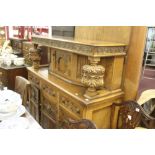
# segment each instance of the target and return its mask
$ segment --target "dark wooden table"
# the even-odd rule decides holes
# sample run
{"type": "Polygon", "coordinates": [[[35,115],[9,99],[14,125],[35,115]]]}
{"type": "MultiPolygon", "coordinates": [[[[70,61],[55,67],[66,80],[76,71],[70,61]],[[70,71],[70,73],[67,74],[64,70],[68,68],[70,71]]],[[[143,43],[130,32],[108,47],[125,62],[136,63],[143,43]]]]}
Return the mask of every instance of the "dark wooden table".
{"type": "Polygon", "coordinates": [[[8,87],[8,89],[14,90],[15,86],[15,77],[17,76],[21,76],[27,79],[27,70],[25,65],[21,66],[10,65],[12,66],[1,65],[0,68],[0,72],[2,72],[2,82],[5,87],[8,87]]]}

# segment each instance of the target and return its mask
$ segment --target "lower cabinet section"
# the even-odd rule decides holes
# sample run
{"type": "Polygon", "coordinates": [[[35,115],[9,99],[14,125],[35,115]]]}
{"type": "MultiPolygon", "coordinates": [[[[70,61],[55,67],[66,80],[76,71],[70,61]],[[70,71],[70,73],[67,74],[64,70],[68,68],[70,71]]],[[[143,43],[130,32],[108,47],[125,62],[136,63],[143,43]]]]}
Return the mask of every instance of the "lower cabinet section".
{"type": "Polygon", "coordinates": [[[68,120],[71,119],[76,120],[83,119],[87,119],[91,120],[96,124],[97,128],[111,128],[111,126],[115,126],[117,122],[111,121],[111,107],[112,103],[117,102],[121,102],[123,94],[121,90],[118,90],[105,95],[104,97],[98,99],[94,99],[90,100],[85,98],[81,95],[80,97],[81,89],[77,90],[78,89],[72,88],[72,91],[68,92],[67,91],[67,87],[65,87],[69,85],[56,81],[59,79],[52,79],[53,77],[50,78],[50,76],[46,77],[45,73],[43,69],[43,76],[41,76],[39,71],[35,71],[35,75],[33,72],[29,71],[29,81],[31,82],[30,99],[30,112],[33,116],[40,124],[43,128],[48,129],[54,129],[56,128],[65,129],[69,128],[69,124],[68,120]],[[54,80],[53,83],[48,80],[54,80]],[[63,87],[64,85],[65,89],[63,87]],[[76,91],[73,90],[75,89],[76,91]],[[112,124],[110,123],[113,122],[112,124]]]}

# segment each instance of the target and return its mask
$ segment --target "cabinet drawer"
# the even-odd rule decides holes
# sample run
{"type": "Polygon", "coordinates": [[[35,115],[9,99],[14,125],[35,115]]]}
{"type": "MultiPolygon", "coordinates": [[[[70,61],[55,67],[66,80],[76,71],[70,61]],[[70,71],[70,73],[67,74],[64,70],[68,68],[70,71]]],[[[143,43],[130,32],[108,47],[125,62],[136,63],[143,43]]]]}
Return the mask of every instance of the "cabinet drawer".
{"type": "Polygon", "coordinates": [[[39,89],[40,87],[40,79],[34,75],[29,72],[28,74],[28,78],[30,82],[37,86],[39,89]]]}
{"type": "Polygon", "coordinates": [[[46,113],[49,117],[55,121],[59,120],[58,119],[58,106],[47,99],[43,96],[42,95],[41,107],[41,111],[45,111],[43,112],[46,113]]]}
{"type": "Polygon", "coordinates": [[[43,110],[41,113],[41,126],[45,129],[52,129],[56,128],[56,122],[51,119],[43,110]]]}
{"type": "Polygon", "coordinates": [[[62,106],[66,108],[68,108],[66,109],[73,113],[79,117],[82,117],[83,113],[84,107],[80,105],[80,103],[71,97],[65,94],[60,94],[60,96],[59,101],[62,106]]]}
{"type": "Polygon", "coordinates": [[[69,119],[78,120],[77,118],[70,114],[64,109],[60,106],[59,111],[59,128],[69,128],[68,124],[69,125],[68,119],[69,121],[69,119]]]}
{"type": "Polygon", "coordinates": [[[55,87],[51,86],[49,86],[49,84],[45,82],[42,82],[41,84],[41,88],[43,95],[47,97],[48,98],[50,98],[48,99],[55,103],[57,103],[57,99],[58,95],[57,97],[57,91],[55,87]]]}

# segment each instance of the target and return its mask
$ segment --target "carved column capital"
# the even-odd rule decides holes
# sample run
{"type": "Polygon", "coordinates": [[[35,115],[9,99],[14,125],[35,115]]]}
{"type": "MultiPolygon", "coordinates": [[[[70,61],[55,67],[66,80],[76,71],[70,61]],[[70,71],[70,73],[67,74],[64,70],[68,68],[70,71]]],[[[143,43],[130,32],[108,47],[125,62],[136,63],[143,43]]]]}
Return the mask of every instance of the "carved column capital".
{"type": "Polygon", "coordinates": [[[101,59],[96,59],[90,58],[92,59],[89,59],[91,64],[89,65],[84,65],[82,69],[83,76],[82,77],[81,82],[87,87],[89,88],[86,91],[85,96],[90,96],[90,97],[94,96],[98,94],[97,89],[103,86],[104,84],[104,80],[103,80],[105,69],[103,66],[99,65],[97,65],[97,62],[101,59]]]}

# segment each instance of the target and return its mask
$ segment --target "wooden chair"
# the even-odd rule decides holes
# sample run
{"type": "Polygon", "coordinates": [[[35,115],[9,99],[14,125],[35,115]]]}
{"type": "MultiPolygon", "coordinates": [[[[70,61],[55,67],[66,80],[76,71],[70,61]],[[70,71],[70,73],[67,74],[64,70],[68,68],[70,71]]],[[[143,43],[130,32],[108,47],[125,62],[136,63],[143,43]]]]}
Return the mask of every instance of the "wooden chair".
{"type": "Polygon", "coordinates": [[[26,79],[25,78],[20,76],[16,76],[15,83],[15,91],[21,95],[23,101],[23,105],[27,107],[29,107],[28,104],[29,100],[29,96],[30,82],[26,79]]]}
{"type": "Polygon", "coordinates": [[[95,123],[90,120],[86,119],[76,120],[69,119],[67,124],[67,128],[70,129],[96,129],[97,128],[95,124],[95,123]]]}
{"type": "Polygon", "coordinates": [[[143,108],[150,116],[155,117],[155,89],[151,89],[143,91],[138,100],[137,99],[137,103],[143,107],[143,108]]]}
{"type": "Polygon", "coordinates": [[[116,115],[118,116],[116,122],[116,128],[125,129],[133,129],[137,127],[141,127],[150,129],[155,128],[155,118],[150,116],[150,115],[146,113],[146,112],[141,105],[134,101],[125,101],[127,102],[119,103],[113,103],[112,108],[111,122],[112,124],[114,120],[116,115]]]}

